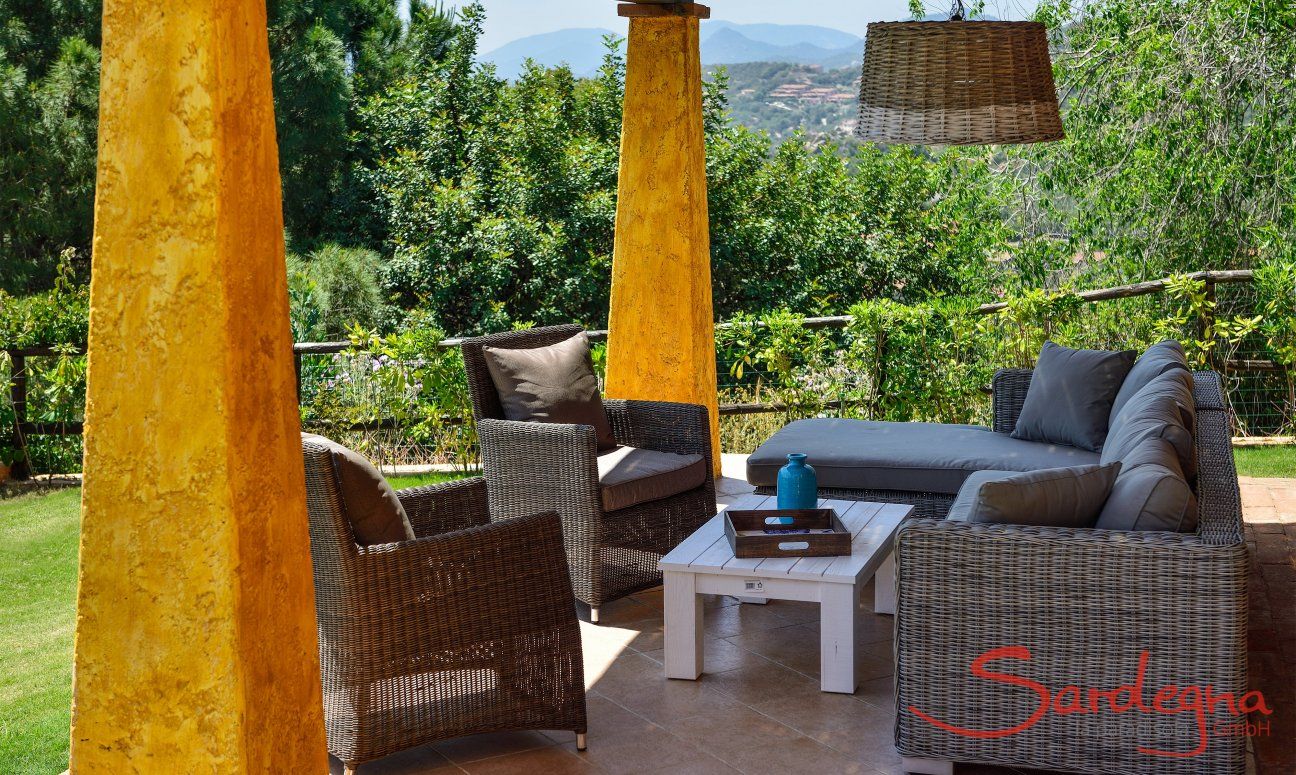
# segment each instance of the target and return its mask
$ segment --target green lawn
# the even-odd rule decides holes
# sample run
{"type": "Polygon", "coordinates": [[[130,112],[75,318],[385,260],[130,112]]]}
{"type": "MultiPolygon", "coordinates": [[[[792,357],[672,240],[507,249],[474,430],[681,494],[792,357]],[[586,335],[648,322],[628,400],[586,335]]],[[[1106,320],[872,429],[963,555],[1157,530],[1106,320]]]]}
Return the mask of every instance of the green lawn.
{"type": "Polygon", "coordinates": [[[1252,446],[1235,448],[1235,457],[1239,474],[1243,476],[1292,478],[1296,476],[1296,445],[1279,445],[1277,446],[1252,446]]]}
{"type": "Polygon", "coordinates": [[[71,489],[45,495],[33,495],[0,501],[0,622],[0,772],[45,775],[62,772],[67,766],[71,686],[71,659],[73,635],[80,489],[71,489]]]}

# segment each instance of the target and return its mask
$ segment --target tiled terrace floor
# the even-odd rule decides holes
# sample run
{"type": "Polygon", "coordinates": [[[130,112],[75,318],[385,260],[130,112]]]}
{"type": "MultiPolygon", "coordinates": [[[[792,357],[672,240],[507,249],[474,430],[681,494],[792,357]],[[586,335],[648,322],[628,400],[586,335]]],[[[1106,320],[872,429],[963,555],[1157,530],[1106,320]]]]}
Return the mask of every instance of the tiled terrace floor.
{"type": "MultiPolygon", "coordinates": [[[[477,736],[417,749],[360,767],[358,775],[422,775],[426,773],[790,773],[899,773],[900,760],[893,748],[891,617],[861,615],[857,635],[859,689],[854,696],[823,694],[818,687],[817,604],[774,601],[765,606],[739,604],[732,598],[713,597],[706,602],[706,673],[697,683],[663,678],[661,589],[655,589],[604,607],[600,627],[582,623],[590,724],[588,752],[576,753],[571,733],[521,733],[477,736]]],[[[1296,551],[1296,479],[1244,479],[1242,488],[1252,559],[1251,675],[1253,687],[1262,690],[1276,711],[1269,736],[1255,738],[1250,771],[1266,775],[1296,773],[1296,551]]],[[[718,484],[722,502],[750,490],[742,479],[742,458],[726,456],[726,478],[718,484]]],[[[965,765],[955,768],[958,775],[1015,775],[1012,769],[965,765]]],[[[872,589],[863,594],[863,608],[871,609],[872,589]]]]}

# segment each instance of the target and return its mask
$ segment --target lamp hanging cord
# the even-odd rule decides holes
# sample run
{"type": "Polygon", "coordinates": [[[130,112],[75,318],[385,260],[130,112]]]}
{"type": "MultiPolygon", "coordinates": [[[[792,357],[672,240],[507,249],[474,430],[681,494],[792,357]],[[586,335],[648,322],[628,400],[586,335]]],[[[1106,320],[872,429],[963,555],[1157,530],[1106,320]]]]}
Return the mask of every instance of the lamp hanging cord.
{"type": "Polygon", "coordinates": [[[963,0],[954,0],[950,15],[950,21],[961,21],[965,20],[965,10],[963,0]]]}

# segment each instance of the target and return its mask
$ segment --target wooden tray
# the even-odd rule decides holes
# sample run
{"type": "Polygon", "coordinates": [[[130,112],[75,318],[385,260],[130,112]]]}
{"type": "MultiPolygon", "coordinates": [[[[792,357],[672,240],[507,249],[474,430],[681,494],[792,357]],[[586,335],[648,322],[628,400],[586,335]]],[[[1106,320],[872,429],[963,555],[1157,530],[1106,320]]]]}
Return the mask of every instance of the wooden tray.
{"type": "Polygon", "coordinates": [[[841,523],[834,509],[774,510],[741,510],[725,509],[724,530],[736,558],[765,558],[843,556],[851,554],[851,535],[841,523]],[[833,533],[741,535],[744,531],[772,530],[805,529],[818,530],[831,529],[833,533]]]}

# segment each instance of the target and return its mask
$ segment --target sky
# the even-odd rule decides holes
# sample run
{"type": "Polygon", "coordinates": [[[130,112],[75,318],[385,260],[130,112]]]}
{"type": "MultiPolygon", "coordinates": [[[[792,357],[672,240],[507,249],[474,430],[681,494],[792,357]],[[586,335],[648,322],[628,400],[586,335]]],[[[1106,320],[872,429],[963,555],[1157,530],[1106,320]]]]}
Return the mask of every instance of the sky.
{"type": "MultiPolygon", "coordinates": [[[[909,17],[907,0],[753,0],[714,0],[705,3],[712,9],[712,18],[741,23],[811,24],[835,28],[863,36],[869,22],[902,20],[909,17]]],[[[627,21],[617,16],[615,0],[483,0],[487,15],[480,51],[484,53],[521,37],[572,27],[606,28],[624,35],[627,21]]],[[[1023,19],[1032,0],[986,0],[986,13],[1005,19],[1023,19]]],[[[936,13],[946,11],[951,4],[942,0],[925,0],[928,12],[936,13]]],[[[459,5],[467,0],[446,0],[446,5],[459,5]]]]}

